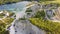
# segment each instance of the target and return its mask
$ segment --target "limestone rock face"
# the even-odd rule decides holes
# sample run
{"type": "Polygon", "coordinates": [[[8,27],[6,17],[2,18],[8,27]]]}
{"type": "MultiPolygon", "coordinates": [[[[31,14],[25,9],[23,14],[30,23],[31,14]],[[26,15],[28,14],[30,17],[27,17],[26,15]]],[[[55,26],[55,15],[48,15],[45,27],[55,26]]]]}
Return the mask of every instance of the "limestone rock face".
{"type": "Polygon", "coordinates": [[[14,25],[15,30],[15,34],[44,34],[46,33],[42,30],[41,30],[35,26],[31,24],[28,20],[16,20],[15,24],[14,25]]]}

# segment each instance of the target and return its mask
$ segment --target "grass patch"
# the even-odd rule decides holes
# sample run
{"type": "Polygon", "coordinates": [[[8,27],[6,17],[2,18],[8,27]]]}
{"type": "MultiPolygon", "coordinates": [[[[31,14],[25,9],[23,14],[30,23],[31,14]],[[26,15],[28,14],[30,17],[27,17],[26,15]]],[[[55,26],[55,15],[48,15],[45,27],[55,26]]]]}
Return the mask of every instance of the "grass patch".
{"type": "Polygon", "coordinates": [[[31,9],[27,9],[26,12],[32,12],[32,10],[31,9]]]}
{"type": "Polygon", "coordinates": [[[46,34],[60,34],[60,23],[56,22],[54,22],[47,20],[44,19],[45,15],[44,11],[40,11],[39,13],[38,11],[34,17],[29,19],[32,24],[40,28],[41,29],[46,31],[46,34]]]}
{"type": "Polygon", "coordinates": [[[32,18],[28,19],[30,20],[32,24],[33,24],[41,29],[46,31],[46,34],[60,34],[60,23],[56,22],[52,22],[47,20],[45,20],[38,18],[32,18]]]}
{"type": "Polygon", "coordinates": [[[8,4],[15,3],[20,1],[22,0],[0,0],[0,5],[8,4]]]}
{"type": "Polygon", "coordinates": [[[34,18],[44,18],[45,17],[45,13],[43,9],[42,11],[38,11],[35,15],[34,18]]]}
{"type": "Polygon", "coordinates": [[[8,17],[7,18],[0,20],[0,34],[8,34],[9,32],[5,30],[7,25],[10,25],[13,21],[15,19],[8,17]]]}

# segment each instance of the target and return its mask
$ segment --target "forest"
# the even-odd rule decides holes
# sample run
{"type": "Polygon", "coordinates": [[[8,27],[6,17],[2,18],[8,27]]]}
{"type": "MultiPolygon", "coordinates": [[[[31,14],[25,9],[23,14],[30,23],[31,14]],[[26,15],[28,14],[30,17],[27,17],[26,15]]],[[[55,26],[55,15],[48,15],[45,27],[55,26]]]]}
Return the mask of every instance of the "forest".
{"type": "Polygon", "coordinates": [[[39,1],[37,2],[42,1],[54,1],[52,0],[0,0],[0,5],[9,4],[18,2],[25,1],[39,1]]]}

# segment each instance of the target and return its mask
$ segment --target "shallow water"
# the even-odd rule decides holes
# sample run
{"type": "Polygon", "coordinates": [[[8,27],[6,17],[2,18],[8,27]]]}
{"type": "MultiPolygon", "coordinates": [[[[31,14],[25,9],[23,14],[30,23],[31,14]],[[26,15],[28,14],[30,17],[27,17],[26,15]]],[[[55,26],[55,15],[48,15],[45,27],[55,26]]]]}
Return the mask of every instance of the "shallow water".
{"type": "Polygon", "coordinates": [[[0,6],[0,10],[7,10],[18,11],[23,11],[23,10],[28,2],[27,1],[23,1],[21,2],[11,4],[1,5],[0,6]]]}

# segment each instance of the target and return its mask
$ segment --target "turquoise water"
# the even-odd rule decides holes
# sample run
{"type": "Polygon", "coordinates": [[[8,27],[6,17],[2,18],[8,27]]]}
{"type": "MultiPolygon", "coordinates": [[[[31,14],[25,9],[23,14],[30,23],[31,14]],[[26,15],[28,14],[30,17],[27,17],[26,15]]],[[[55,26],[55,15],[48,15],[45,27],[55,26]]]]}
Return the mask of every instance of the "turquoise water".
{"type": "Polygon", "coordinates": [[[1,5],[0,8],[0,10],[7,10],[18,11],[22,11],[25,7],[28,2],[26,1],[22,1],[24,2],[20,2],[12,4],[1,5]]]}

